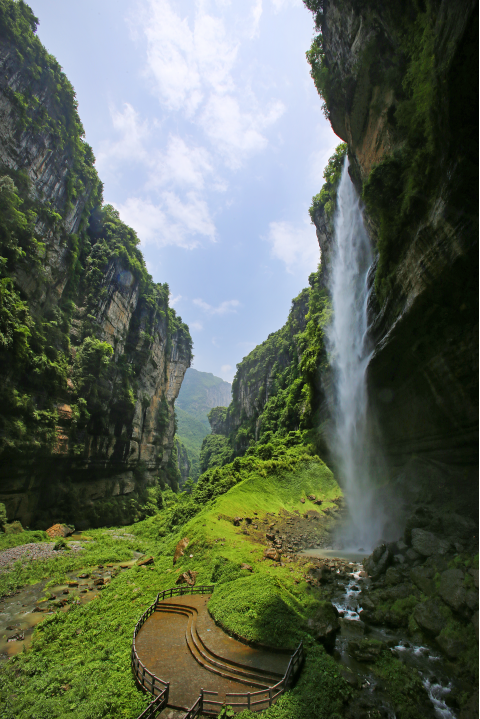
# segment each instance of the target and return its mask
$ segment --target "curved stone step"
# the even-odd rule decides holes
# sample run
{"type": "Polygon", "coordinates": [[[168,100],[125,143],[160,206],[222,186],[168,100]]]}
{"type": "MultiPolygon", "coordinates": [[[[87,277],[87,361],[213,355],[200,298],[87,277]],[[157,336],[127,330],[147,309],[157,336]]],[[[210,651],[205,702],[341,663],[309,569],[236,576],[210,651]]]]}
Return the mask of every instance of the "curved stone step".
{"type": "Polygon", "coordinates": [[[226,659],[217,655],[208,648],[200,637],[196,628],[196,619],[199,611],[194,607],[167,602],[163,602],[157,606],[155,611],[159,611],[163,613],[171,613],[180,614],[188,618],[186,637],[187,646],[194,659],[207,670],[226,678],[263,689],[267,689],[278,682],[281,675],[255,668],[226,659]]]}

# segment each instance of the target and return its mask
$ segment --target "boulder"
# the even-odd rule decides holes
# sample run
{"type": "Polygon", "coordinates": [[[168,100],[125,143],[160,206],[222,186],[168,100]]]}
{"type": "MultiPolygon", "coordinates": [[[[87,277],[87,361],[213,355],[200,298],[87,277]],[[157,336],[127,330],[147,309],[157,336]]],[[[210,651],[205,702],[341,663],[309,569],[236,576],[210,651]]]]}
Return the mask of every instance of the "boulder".
{"type": "Polygon", "coordinates": [[[420,558],[421,560],[421,555],[411,548],[405,553],[405,557],[408,562],[411,563],[417,562],[420,558]]]}
{"type": "Polygon", "coordinates": [[[435,593],[434,572],[434,568],[422,565],[411,568],[410,575],[413,582],[425,595],[430,596],[435,593]]]}
{"type": "Polygon", "coordinates": [[[56,524],[47,529],[46,532],[47,536],[52,539],[55,538],[63,538],[72,535],[75,530],[75,528],[65,524],[56,524]]]}
{"type": "Polygon", "coordinates": [[[478,591],[472,590],[467,590],[465,600],[467,607],[472,611],[478,610],[479,606],[479,602],[478,591]]]}
{"type": "Polygon", "coordinates": [[[365,623],[361,620],[341,617],[339,620],[342,635],[348,637],[353,635],[356,636],[363,636],[366,631],[366,627],[365,623]]]}
{"type": "Polygon", "coordinates": [[[308,499],[313,502],[316,500],[316,495],[313,494],[308,496],[308,499]]]}
{"type": "Polygon", "coordinates": [[[175,583],[176,585],[185,584],[189,586],[194,586],[196,581],[197,572],[191,570],[187,570],[187,571],[180,575],[177,579],[175,583]]]}
{"type": "Polygon", "coordinates": [[[281,559],[281,555],[279,551],[275,548],[274,547],[270,547],[265,549],[264,554],[264,558],[266,559],[270,559],[274,561],[280,561],[281,559]]]}
{"type": "Polygon", "coordinates": [[[253,572],[253,570],[252,566],[246,563],[242,563],[241,565],[241,569],[244,570],[246,570],[250,572],[253,572]]]}
{"type": "Polygon", "coordinates": [[[444,629],[436,639],[437,643],[449,659],[457,659],[460,654],[465,651],[466,647],[465,643],[456,636],[452,634],[447,634],[444,629]]]}
{"type": "Polygon", "coordinates": [[[477,641],[478,643],[479,639],[479,611],[477,610],[474,614],[472,618],[472,623],[474,628],[477,641]]]}
{"type": "Polygon", "coordinates": [[[409,546],[412,542],[412,530],[415,528],[424,528],[429,525],[432,517],[430,511],[423,507],[419,507],[407,520],[405,525],[404,536],[405,543],[409,546]]]}
{"type": "Polygon", "coordinates": [[[364,568],[373,579],[377,578],[387,570],[392,558],[391,554],[387,547],[383,544],[376,548],[373,552],[364,562],[364,568]]]}
{"type": "Polygon", "coordinates": [[[234,526],[240,526],[240,524],[243,520],[243,518],[238,516],[234,518],[233,521],[234,526]]]}
{"type": "Polygon", "coordinates": [[[435,637],[439,635],[445,624],[446,619],[442,610],[445,608],[441,601],[437,598],[426,600],[426,602],[416,605],[414,612],[414,618],[418,625],[428,633],[435,637]]]}
{"type": "Polygon", "coordinates": [[[136,561],[137,566],[142,566],[153,565],[154,563],[154,556],[151,556],[147,557],[140,558],[136,561]]]}
{"type": "Polygon", "coordinates": [[[4,532],[7,534],[18,534],[23,532],[24,530],[22,525],[20,521],[12,521],[14,522],[4,524],[4,532]]]}
{"type": "Polygon", "coordinates": [[[183,538],[177,543],[173,559],[173,565],[175,565],[177,561],[180,557],[184,555],[184,551],[187,546],[189,542],[189,538],[183,538]]]}
{"type": "Polygon", "coordinates": [[[402,573],[397,569],[393,567],[389,567],[386,571],[385,575],[386,579],[388,585],[393,585],[401,583],[403,579],[402,573]]]}
{"type": "Polygon", "coordinates": [[[364,639],[360,641],[349,641],[347,646],[348,648],[348,653],[360,662],[371,662],[375,661],[386,647],[384,643],[380,641],[372,639],[364,639]]]}
{"type": "Polygon", "coordinates": [[[303,498],[300,498],[300,501],[303,505],[305,502],[305,498],[301,497],[303,498]]]}
{"type": "Polygon", "coordinates": [[[270,532],[268,533],[266,533],[266,539],[270,541],[274,541],[275,539],[275,534],[270,532]]]}
{"type": "Polygon", "coordinates": [[[442,573],[440,579],[439,593],[445,603],[452,607],[453,611],[458,611],[465,605],[466,597],[466,591],[464,585],[464,572],[460,569],[448,569],[442,573]]]}
{"type": "Polygon", "coordinates": [[[468,572],[472,577],[474,582],[475,587],[478,589],[479,587],[479,570],[477,569],[469,569],[468,572]]]}
{"type": "Polygon", "coordinates": [[[426,557],[436,554],[442,555],[447,553],[451,546],[449,541],[439,537],[433,533],[423,529],[415,528],[411,530],[412,548],[419,554],[426,557]]]}
{"type": "Polygon", "coordinates": [[[335,643],[335,636],[340,626],[338,615],[338,611],[334,605],[328,601],[321,601],[313,617],[308,620],[308,626],[311,633],[315,636],[316,640],[322,643],[327,649],[332,650],[335,643]]]}

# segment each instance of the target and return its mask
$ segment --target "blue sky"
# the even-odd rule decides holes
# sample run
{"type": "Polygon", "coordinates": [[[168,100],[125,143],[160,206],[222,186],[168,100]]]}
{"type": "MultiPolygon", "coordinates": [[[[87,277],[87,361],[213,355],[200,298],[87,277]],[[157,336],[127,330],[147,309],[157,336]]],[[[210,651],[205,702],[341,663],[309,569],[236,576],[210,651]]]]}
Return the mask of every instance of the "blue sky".
{"type": "Polygon", "coordinates": [[[123,220],[137,231],[149,270],[156,282],[169,282],[173,307],[189,325],[194,343],[194,367],[232,381],[237,362],[286,321],[291,301],[307,283],[308,274],[316,268],[320,254],[308,213],[311,197],[321,189],[323,168],[339,141],[323,115],[305,57],[313,35],[313,19],[300,0],[87,0],[77,3],[60,0],[30,0],[30,6],[40,21],[38,35],[45,46],[58,60],[76,90],[80,114],[104,187],[104,199],[118,209],[123,220]]]}

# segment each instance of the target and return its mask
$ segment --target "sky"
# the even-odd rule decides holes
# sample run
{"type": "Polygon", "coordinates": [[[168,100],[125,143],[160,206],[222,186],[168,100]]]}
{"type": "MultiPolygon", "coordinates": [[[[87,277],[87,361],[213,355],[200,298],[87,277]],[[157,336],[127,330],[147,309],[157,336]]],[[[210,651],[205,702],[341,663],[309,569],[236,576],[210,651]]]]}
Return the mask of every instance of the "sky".
{"type": "Polygon", "coordinates": [[[98,172],[104,184],[104,200],[119,209],[121,219],[136,230],[149,271],[156,282],[169,282],[172,306],[189,326],[194,345],[193,367],[232,382],[237,362],[286,322],[292,299],[308,284],[308,275],[318,267],[319,249],[308,212],[312,196],[321,190],[324,166],[340,141],[324,117],[305,56],[313,36],[313,18],[300,0],[84,0],[80,3],[61,0],[30,0],[30,6],[39,20],[38,36],[49,52],[56,57],[76,91],[86,141],[93,147],[98,172]]]}

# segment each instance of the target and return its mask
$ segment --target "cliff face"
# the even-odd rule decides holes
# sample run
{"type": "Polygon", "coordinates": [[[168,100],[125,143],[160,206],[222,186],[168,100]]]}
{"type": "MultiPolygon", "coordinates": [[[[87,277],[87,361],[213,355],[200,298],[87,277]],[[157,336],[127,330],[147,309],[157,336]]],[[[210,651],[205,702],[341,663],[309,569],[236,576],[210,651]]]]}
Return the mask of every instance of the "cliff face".
{"type": "MultiPolygon", "coordinates": [[[[364,199],[366,224],[378,253],[372,278],[375,288],[370,307],[374,353],[368,369],[369,400],[376,420],[373,435],[408,492],[442,487],[442,500],[462,494],[467,497],[477,490],[478,446],[478,320],[477,165],[478,149],[477,92],[478,11],[476,2],[432,2],[422,10],[417,4],[326,0],[315,4],[317,29],[321,31],[310,52],[312,75],[325,103],[334,131],[348,144],[351,176],[364,199]]],[[[323,256],[328,258],[331,234],[321,207],[313,215],[323,256]]]]}
{"type": "Polygon", "coordinates": [[[0,501],[6,504],[9,519],[42,526],[52,521],[71,521],[83,524],[130,520],[142,514],[149,487],[167,483],[175,488],[179,474],[172,456],[175,429],[174,404],[191,357],[191,340],[187,328],[168,306],[168,285],[156,285],[147,273],[135,233],[123,224],[114,208],[101,206],[102,187],[95,170],[92,151],[82,138],[83,130],[77,114],[74,92],[54,58],[50,57],[34,35],[35,21],[26,4],[8,3],[0,9],[0,248],[1,252],[0,363],[3,377],[0,414],[0,501]]]}
{"type": "MultiPolygon", "coordinates": [[[[323,341],[323,328],[328,320],[329,304],[321,271],[310,275],[308,289],[303,290],[293,302],[286,324],[245,357],[239,365],[232,385],[232,403],[227,407],[218,407],[211,410],[208,416],[213,432],[203,440],[201,458],[202,472],[210,467],[223,465],[237,455],[243,455],[253,441],[268,442],[274,433],[282,435],[300,430],[311,430],[317,422],[316,409],[324,398],[320,384],[318,367],[324,363],[326,358],[323,341]]],[[[309,440],[319,439],[319,434],[315,429],[309,440]]]]}

